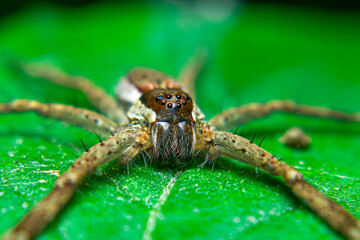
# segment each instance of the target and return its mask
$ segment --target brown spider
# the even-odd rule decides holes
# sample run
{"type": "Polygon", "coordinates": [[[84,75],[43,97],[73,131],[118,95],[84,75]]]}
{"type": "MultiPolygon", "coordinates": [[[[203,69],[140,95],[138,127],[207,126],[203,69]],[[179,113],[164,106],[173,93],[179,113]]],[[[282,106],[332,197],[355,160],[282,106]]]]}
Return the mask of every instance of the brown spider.
{"type": "Polygon", "coordinates": [[[118,99],[116,100],[102,89],[83,77],[70,76],[60,70],[36,63],[22,64],[22,69],[30,75],[43,78],[63,86],[81,90],[103,115],[88,110],[60,104],[45,104],[31,100],[16,100],[10,103],[0,104],[0,113],[34,111],[42,116],[56,119],[91,130],[95,130],[108,138],[92,147],[76,160],[69,170],[58,178],[52,191],[27,214],[20,222],[5,235],[4,239],[31,239],[41,232],[56,216],[73,195],[85,177],[91,174],[99,167],[115,158],[122,164],[130,164],[138,154],[146,154],[154,164],[161,167],[182,168],[188,166],[193,162],[194,156],[201,152],[205,154],[205,162],[201,166],[208,162],[214,162],[219,155],[240,161],[264,170],[273,175],[282,177],[295,195],[306,202],[308,206],[332,227],[350,239],[360,239],[360,223],[342,207],[325,196],[306,182],[298,171],[275,157],[251,141],[234,134],[220,130],[231,128],[239,124],[268,115],[275,111],[281,111],[306,115],[339,119],[350,121],[360,121],[360,114],[349,114],[320,107],[300,105],[288,100],[274,101],[263,104],[251,104],[227,110],[214,117],[208,122],[203,121],[204,116],[194,101],[194,80],[202,65],[203,58],[197,58],[190,62],[183,70],[177,83],[173,78],[152,69],[136,68],[130,71],[126,77],[122,78],[116,89],[118,99]]]}

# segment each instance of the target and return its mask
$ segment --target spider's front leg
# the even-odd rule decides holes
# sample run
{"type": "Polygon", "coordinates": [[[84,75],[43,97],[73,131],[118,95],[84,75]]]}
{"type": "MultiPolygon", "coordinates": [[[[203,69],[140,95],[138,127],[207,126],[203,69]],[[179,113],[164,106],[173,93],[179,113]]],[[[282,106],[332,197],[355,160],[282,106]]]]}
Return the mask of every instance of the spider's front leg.
{"type": "Polygon", "coordinates": [[[32,238],[39,234],[56,216],[63,207],[72,197],[76,190],[81,184],[85,177],[93,173],[96,169],[115,158],[119,158],[122,164],[129,163],[137,154],[151,146],[151,141],[148,128],[135,125],[117,133],[100,143],[92,147],[76,160],[69,170],[63,174],[56,180],[55,185],[51,192],[28,213],[10,232],[5,235],[4,240],[22,239],[23,240],[32,238]]]}
{"type": "Polygon", "coordinates": [[[326,221],[331,227],[345,235],[350,239],[360,239],[360,222],[357,220],[341,206],[328,198],[305,181],[300,172],[285,163],[278,160],[271,154],[250,141],[237,135],[228,132],[218,131],[213,131],[210,124],[204,124],[201,129],[205,144],[208,144],[214,148],[211,154],[220,155],[237,160],[262,169],[273,175],[282,177],[287,185],[291,188],[292,192],[298,197],[306,202],[310,208],[326,221]]]}
{"type": "Polygon", "coordinates": [[[228,109],[217,115],[212,118],[209,122],[219,130],[227,130],[237,126],[244,123],[251,121],[255,119],[261,118],[271,114],[275,112],[283,112],[292,113],[300,115],[334,119],[349,121],[360,122],[360,113],[347,113],[330,109],[325,107],[304,105],[302,104],[297,104],[290,100],[275,100],[265,103],[252,103],[238,107],[228,109]]]}

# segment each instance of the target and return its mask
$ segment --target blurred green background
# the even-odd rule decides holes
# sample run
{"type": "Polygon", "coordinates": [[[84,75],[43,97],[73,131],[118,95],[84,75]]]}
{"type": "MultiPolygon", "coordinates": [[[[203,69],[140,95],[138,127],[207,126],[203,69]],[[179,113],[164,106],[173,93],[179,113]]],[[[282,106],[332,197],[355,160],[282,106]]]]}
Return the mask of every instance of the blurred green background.
{"type": "MultiPolygon", "coordinates": [[[[339,7],[340,1],[331,1],[328,8],[322,2],[288,5],[278,2],[198,1],[169,1],[165,3],[154,1],[130,2],[83,2],[78,6],[53,4],[40,1],[35,4],[23,3],[24,7],[4,6],[0,23],[0,102],[7,102],[14,98],[36,99],[43,102],[59,102],[94,109],[81,93],[23,75],[11,69],[7,63],[9,57],[29,61],[50,61],[70,73],[88,77],[111,93],[119,77],[135,66],[152,67],[176,76],[184,63],[199,49],[204,48],[209,51],[209,58],[196,83],[198,104],[209,119],[224,109],[252,102],[264,102],[275,99],[292,99],[300,103],[325,106],[349,112],[360,112],[360,16],[358,8],[339,7]]],[[[38,239],[139,239],[146,233],[154,239],[239,239],[298,239],[338,239],[342,238],[293,196],[281,180],[261,171],[257,174],[254,168],[221,157],[212,172],[210,166],[201,170],[189,169],[179,177],[165,203],[158,208],[159,197],[175,172],[171,170],[160,170],[152,167],[137,169],[132,167],[130,175],[126,174],[126,169],[115,162],[104,167],[86,181],[70,203],[38,239]],[[147,223],[151,211],[155,211],[156,223],[152,230],[147,223]]],[[[10,228],[38,201],[50,191],[58,174],[63,173],[82,152],[81,137],[90,146],[97,143],[96,136],[76,127],[65,125],[54,120],[41,118],[32,113],[0,115],[0,235],[10,228]]],[[[284,156],[284,161],[296,167],[310,183],[360,218],[360,124],[289,115],[279,113],[239,127],[249,139],[257,129],[256,144],[266,135],[262,146],[271,153],[284,156]],[[289,127],[301,126],[314,140],[307,150],[294,150],[279,144],[278,139],[289,127]]]]}

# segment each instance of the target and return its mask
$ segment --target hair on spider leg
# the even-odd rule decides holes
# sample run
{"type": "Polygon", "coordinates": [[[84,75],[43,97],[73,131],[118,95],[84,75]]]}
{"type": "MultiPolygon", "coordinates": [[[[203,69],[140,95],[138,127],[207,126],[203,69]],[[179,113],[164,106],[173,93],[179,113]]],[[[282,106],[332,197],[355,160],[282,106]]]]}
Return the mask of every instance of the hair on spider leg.
{"type": "Polygon", "coordinates": [[[264,136],[258,146],[260,147],[264,140],[266,136],[264,136]]]}
{"type": "MultiPolygon", "coordinates": [[[[142,149],[141,154],[143,155],[142,151],[143,153],[144,151],[149,158],[150,162],[151,165],[152,163],[152,159],[150,155],[146,150],[145,148],[141,147],[142,149]]],[[[145,156],[144,161],[145,167],[147,167],[146,158],[145,156]]]]}
{"type": "MultiPolygon", "coordinates": [[[[133,164],[139,171],[142,171],[141,167],[140,167],[134,162],[138,159],[140,158],[138,157],[136,158],[135,158],[131,161],[127,163],[126,162],[128,175],[130,175],[130,168],[133,164]]],[[[144,154],[143,155],[142,150],[140,153],[142,156],[144,163],[145,167],[147,167],[146,158],[144,154]]]]}
{"type": "Polygon", "coordinates": [[[204,144],[196,153],[194,156],[194,159],[204,148],[205,146],[206,148],[207,144],[204,144]]]}
{"type": "Polygon", "coordinates": [[[217,159],[216,157],[213,161],[212,170],[213,172],[215,165],[215,164],[217,160],[217,159]]]}
{"type": "Polygon", "coordinates": [[[131,163],[132,164],[140,171],[141,171],[141,168],[136,164],[135,163],[133,160],[131,163]]]}
{"type": "Polygon", "coordinates": [[[88,151],[88,149],[84,143],[82,139],[80,139],[81,142],[86,152],[88,151]]]}
{"type": "Polygon", "coordinates": [[[150,155],[146,150],[146,149],[143,148],[143,151],[146,153],[152,163],[152,159],[150,155]]]}
{"type": "Polygon", "coordinates": [[[277,158],[280,162],[284,157],[280,155],[279,155],[272,155],[272,157],[277,158]]]}
{"type": "Polygon", "coordinates": [[[213,172],[215,165],[216,161],[219,155],[219,153],[215,146],[217,145],[215,144],[206,144],[201,148],[200,149],[195,156],[206,146],[208,147],[207,154],[206,152],[206,157],[204,162],[197,166],[200,170],[202,168],[209,162],[210,161],[208,160],[213,161],[212,168],[211,172],[212,170],[213,172]],[[210,154],[211,156],[210,151],[211,147],[215,147],[214,148],[217,153],[216,155],[211,154],[214,156],[217,156],[213,158],[210,157],[210,154]]]}
{"type": "Polygon", "coordinates": [[[114,134],[109,125],[107,121],[105,121],[105,123],[112,137],[113,135],[114,137],[114,134]]]}
{"type": "Polygon", "coordinates": [[[143,155],[143,151],[140,152],[140,153],[142,156],[145,167],[147,167],[146,158],[144,154],[143,155]]]}
{"type": "Polygon", "coordinates": [[[242,123],[238,124],[238,125],[235,130],[234,133],[236,135],[239,128],[241,124],[242,123]]]}
{"type": "Polygon", "coordinates": [[[252,142],[254,141],[257,131],[256,129],[250,142],[250,143],[254,143],[252,142]]]}
{"type": "Polygon", "coordinates": [[[101,144],[102,142],[102,141],[100,137],[97,132],[93,129],[92,130],[94,134],[95,134],[98,139],[101,144]]]}
{"type": "MultiPolygon", "coordinates": [[[[208,146],[208,150],[206,154],[206,157],[204,162],[197,166],[199,169],[203,168],[209,160],[209,152],[210,146],[208,146]]],[[[199,151],[199,153],[201,149],[207,145],[206,143],[199,151]]]]}
{"type": "Polygon", "coordinates": [[[126,163],[127,173],[129,176],[130,174],[130,170],[129,163],[126,163]]]}

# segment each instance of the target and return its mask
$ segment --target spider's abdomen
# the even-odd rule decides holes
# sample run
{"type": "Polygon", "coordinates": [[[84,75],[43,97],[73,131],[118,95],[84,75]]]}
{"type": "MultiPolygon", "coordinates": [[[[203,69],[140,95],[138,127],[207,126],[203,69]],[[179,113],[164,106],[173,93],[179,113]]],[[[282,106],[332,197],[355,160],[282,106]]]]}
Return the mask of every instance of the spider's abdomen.
{"type": "Polygon", "coordinates": [[[196,143],[195,122],[192,115],[193,109],[193,103],[188,94],[178,89],[165,89],[157,88],[146,92],[141,96],[140,101],[147,107],[153,110],[156,114],[156,121],[151,124],[151,134],[153,146],[152,153],[157,165],[176,166],[182,166],[187,164],[193,157],[196,143]]]}

